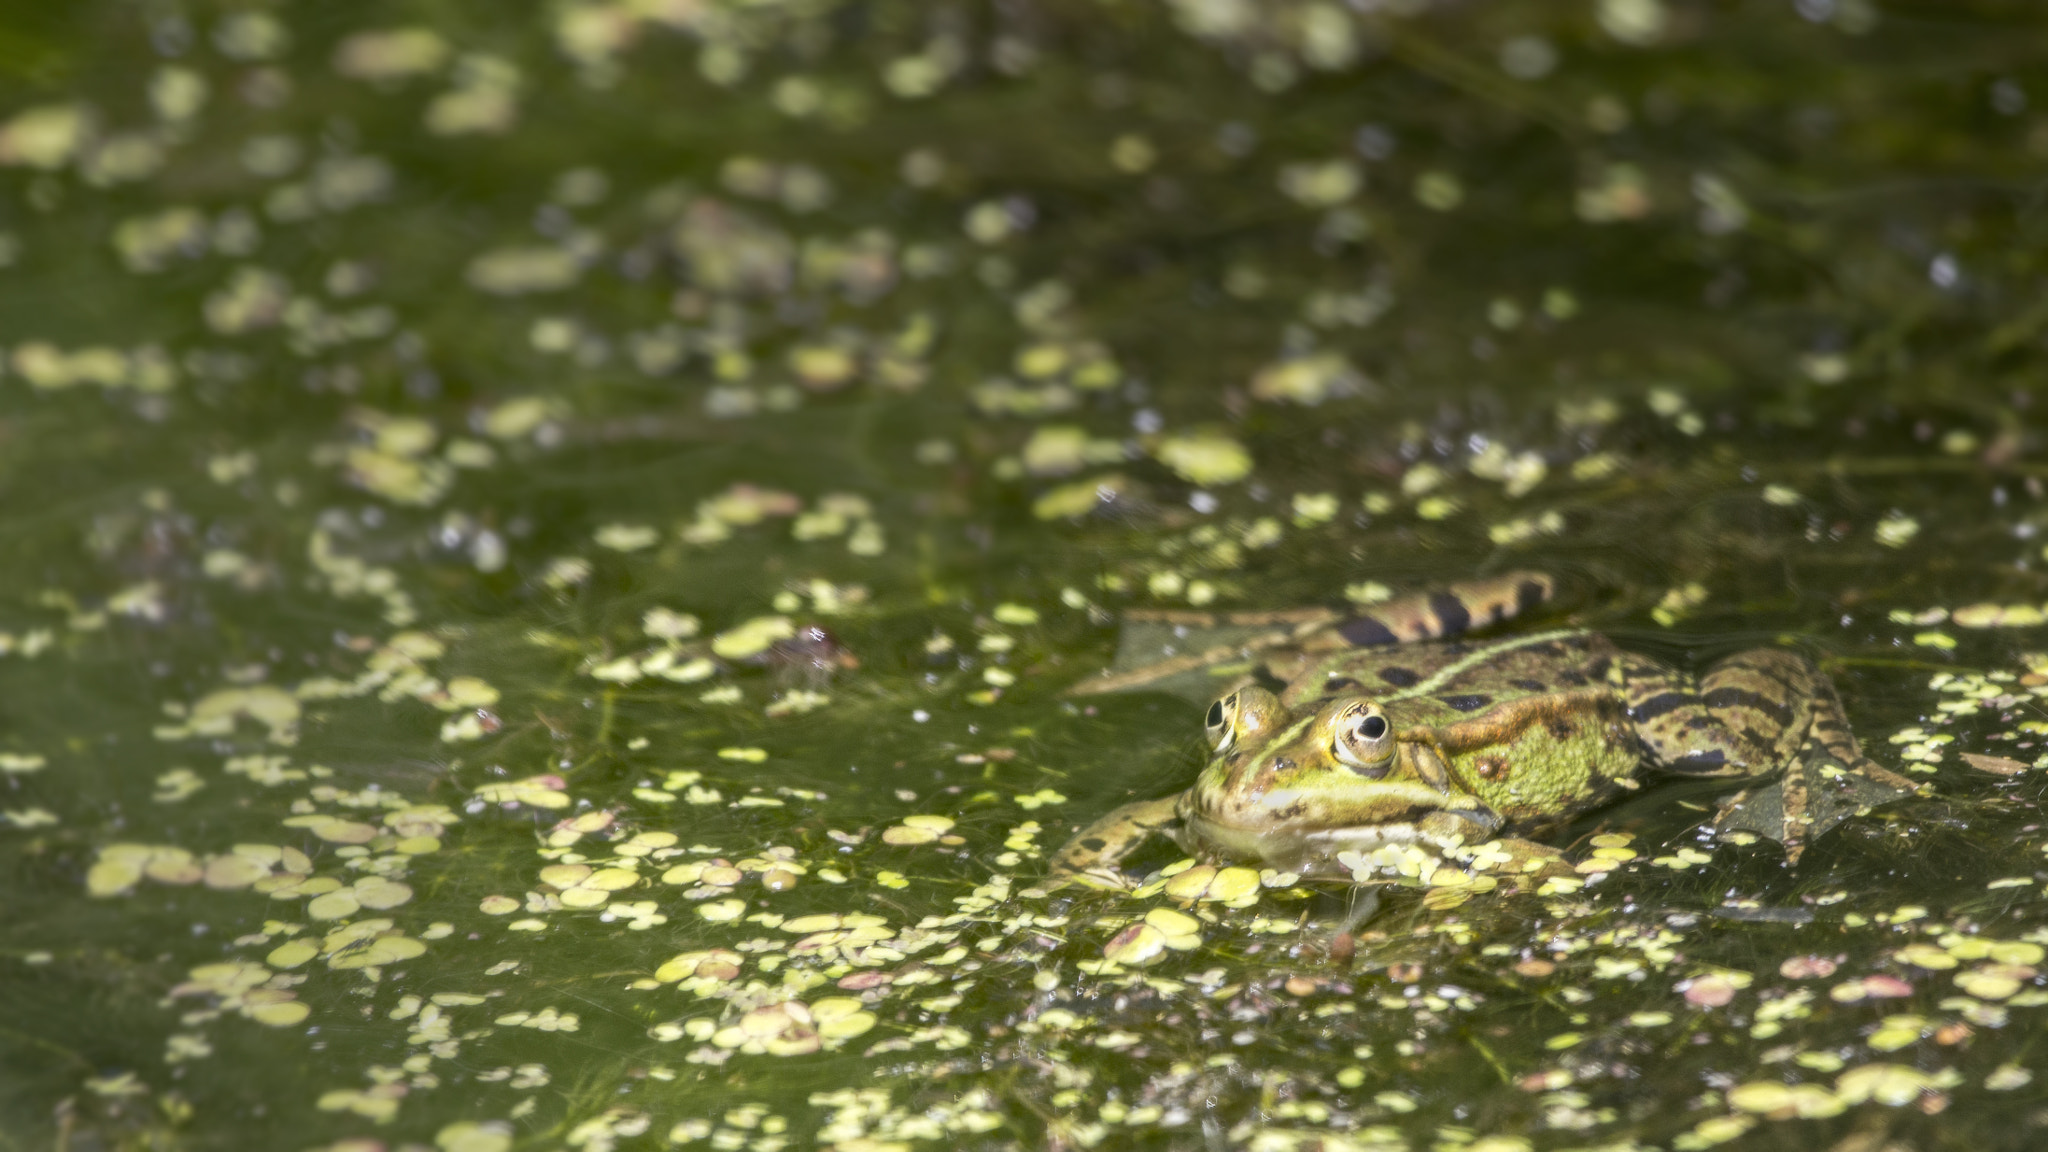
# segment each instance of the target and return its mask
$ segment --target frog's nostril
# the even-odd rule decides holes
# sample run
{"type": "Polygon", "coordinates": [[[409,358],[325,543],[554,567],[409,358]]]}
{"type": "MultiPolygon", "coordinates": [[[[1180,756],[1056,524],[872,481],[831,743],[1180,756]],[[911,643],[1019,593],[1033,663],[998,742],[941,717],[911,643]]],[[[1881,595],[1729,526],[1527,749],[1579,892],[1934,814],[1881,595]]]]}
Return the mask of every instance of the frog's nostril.
{"type": "Polygon", "coordinates": [[[1295,766],[1294,761],[1285,757],[1274,757],[1267,766],[1268,772],[1282,772],[1290,770],[1295,766]]]}

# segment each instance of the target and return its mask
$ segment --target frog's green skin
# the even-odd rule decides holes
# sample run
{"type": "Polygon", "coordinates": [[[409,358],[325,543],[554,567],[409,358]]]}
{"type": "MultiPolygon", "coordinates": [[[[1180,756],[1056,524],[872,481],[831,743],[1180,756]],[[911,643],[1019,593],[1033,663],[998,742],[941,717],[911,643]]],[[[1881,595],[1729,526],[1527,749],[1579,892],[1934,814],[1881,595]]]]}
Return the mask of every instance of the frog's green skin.
{"type": "Polygon", "coordinates": [[[1799,653],[1757,648],[1723,660],[1699,677],[1620,650],[1596,633],[1569,628],[1478,643],[1415,643],[1501,620],[1548,597],[1552,583],[1539,574],[1518,573],[1388,605],[1360,618],[1266,616],[1218,623],[1239,629],[1230,641],[1081,686],[1081,692],[1149,687],[1249,653],[1272,688],[1244,681],[1210,706],[1205,718],[1211,756],[1193,787],[1176,797],[1127,805],[1078,833],[1053,859],[1054,880],[1125,886],[1118,862],[1156,832],[1202,858],[1245,861],[1313,877],[1350,878],[1337,854],[1411,843],[1436,851],[1501,838],[1523,859],[1554,853],[1524,840],[1635,787],[1645,767],[1689,777],[1781,777],[1773,787],[1739,794],[1723,804],[1718,826],[1752,828],[1782,841],[1794,862],[1807,839],[1851,811],[1912,791],[1912,783],[1863,757],[1828,679],[1799,653]]]}

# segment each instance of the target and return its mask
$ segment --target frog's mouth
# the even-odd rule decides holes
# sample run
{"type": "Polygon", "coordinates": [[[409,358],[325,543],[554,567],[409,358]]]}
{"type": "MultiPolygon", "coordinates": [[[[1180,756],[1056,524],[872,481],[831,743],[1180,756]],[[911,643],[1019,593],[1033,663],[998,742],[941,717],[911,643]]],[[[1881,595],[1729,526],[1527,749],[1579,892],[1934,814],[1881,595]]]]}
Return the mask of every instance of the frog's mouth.
{"type": "MultiPolygon", "coordinates": [[[[1465,841],[1463,837],[1425,829],[1418,819],[1324,828],[1263,824],[1253,827],[1220,821],[1195,811],[1183,814],[1184,833],[1223,855],[1242,860],[1255,860],[1279,870],[1314,874],[1340,868],[1335,863],[1338,853],[1369,852],[1385,847],[1412,846],[1441,856],[1465,841]]],[[[1430,808],[1417,812],[1418,816],[1443,809],[1430,808]]]]}
{"type": "Polygon", "coordinates": [[[1338,851],[1363,850],[1395,845],[1417,845],[1442,849],[1451,845],[1449,839],[1425,833],[1416,823],[1403,822],[1323,829],[1247,828],[1214,820],[1198,815],[1190,815],[1185,822],[1190,832],[1218,849],[1247,858],[1275,855],[1274,849],[1297,846],[1308,847],[1333,854],[1338,851]]]}

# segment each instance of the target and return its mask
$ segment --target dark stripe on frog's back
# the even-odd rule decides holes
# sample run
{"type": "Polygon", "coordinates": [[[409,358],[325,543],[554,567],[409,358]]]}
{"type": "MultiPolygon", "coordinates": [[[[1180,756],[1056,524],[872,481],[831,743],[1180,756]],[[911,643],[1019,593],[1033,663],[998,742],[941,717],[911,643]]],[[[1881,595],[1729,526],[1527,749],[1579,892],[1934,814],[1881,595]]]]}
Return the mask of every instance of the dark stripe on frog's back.
{"type": "Polygon", "coordinates": [[[1617,651],[1605,637],[1592,632],[1573,632],[1531,643],[1522,637],[1508,637],[1486,645],[1473,645],[1464,655],[1446,665],[1466,664],[1440,681],[1426,682],[1427,694],[1438,699],[1479,693],[1500,701],[1606,685],[1617,651]]]}
{"type": "Polygon", "coordinates": [[[1292,651],[1276,655],[1266,663],[1269,674],[1290,686],[1281,696],[1292,707],[1337,695],[1383,696],[1416,684],[1475,651],[1475,646],[1455,643],[1434,643],[1387,648],[1314,653],[1292,651]]]}
{"type": "Polygon", "coordinates": [[[1616,651],[1605,638],[1595,633],[1574,632],[1538,638],[1512,636],[1482,644],[1442,643],[1311,656],[1292,654],[1269,661],[1268,673],[1290,684],[1282,699],[1291,707],[1344,694],[1384,700],[1398,699],[1404,710],[1413,711],[1425,701],[1443,706],[1424,710],[1433,718],[1441,711],[1443,723],[1458,720],[1484,707],[1524,697],[1605,684],[1616,651]]]}

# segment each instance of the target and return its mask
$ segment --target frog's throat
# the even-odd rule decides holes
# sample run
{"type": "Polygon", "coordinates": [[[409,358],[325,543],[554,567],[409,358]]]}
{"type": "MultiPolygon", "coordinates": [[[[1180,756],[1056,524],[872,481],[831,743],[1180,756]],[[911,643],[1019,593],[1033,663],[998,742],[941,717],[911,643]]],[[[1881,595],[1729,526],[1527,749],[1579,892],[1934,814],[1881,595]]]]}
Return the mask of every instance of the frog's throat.
{"type": "Polygon", "coordinates": [[[1192,794],[1179,806],[1184,835],[1224,856],[1281,863],[1300,857],[1333,857],[1337,851],[1366,850],[1383,845],[1414,843],[1449,845],[1446,835],[1422,830],[1421,825],[1434,814],[1455,816],[1480,825],[1491,825],[1493,817],[1476,798],[1446,795],[1424,784],[1382,783],[1372,785],[1372,812],[1357,812],[1350,821],[1330,821],[1328,811],[1318,813],[1303,789],[1280,789],[1260,795],[1254,805],[1211,806],[1192,794]]]}
{"type": "Polygon", "coordinates": [[[1440,855],[1455,850],[1467,838],[1424,830],[1418,822],[1404,822],[1353,827],[1256,831],[1213,822],[1194,815],[1184,820],[1184,835],[1190,837],[1189,849],[1200,847],[1229,859],[1256,861],[1282,870],[1318,872],[1317,863],[1333,861],[1342,852],[1369,852],[1382,847],[1409,845],[1422,847],[1440,855]]]}

